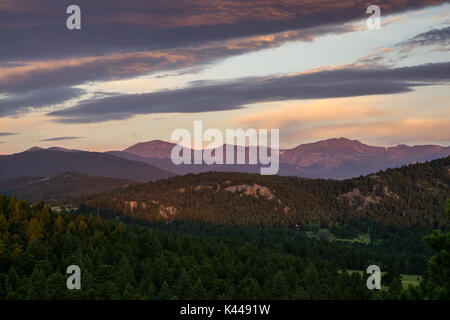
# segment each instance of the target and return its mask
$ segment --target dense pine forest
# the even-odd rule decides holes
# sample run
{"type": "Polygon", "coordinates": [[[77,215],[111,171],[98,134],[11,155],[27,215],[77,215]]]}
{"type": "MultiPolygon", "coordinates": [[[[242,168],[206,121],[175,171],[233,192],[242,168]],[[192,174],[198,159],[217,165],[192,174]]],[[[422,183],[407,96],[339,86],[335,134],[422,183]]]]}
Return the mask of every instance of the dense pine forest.
{"type": "Polygon", "coordinates": [[[0,196],[0,299],[339,299],[449,299],[450,241],[448,230],[450,157],[421,164],[416,164],[344,181],[272,177],[238,173],[211,173],[181,176],[146,184],[138,184],[97,195],[80,198],[70,204],[79,206],[68,211],[62,207],[52,207],[40,201],[32,204],[6,196],[0,196]],[[383,273],[381,290],[367,290],[365,269],[372,264],[379,265],[383,273]],[[82,273],[82,290],[68,290],[66,268],[71,265],[79,265],[82,273]]]}
{"type": "Polygon", "coordinates": [[[428,263],[424,279],[418,287],[403,290],[400,281],[401,266],[392,263],[390,254],[401,251],[394,246],[390,253],[367,246],[306,238],[302,232],[286,229],[278,229],[214,226],[203,223],[158,223],[143,225],[121,222],[91,214],[55,212],[42,202],[32,206],[25,202],[0,196],[0,299],[353,299],[448,298],[448,251],[450,240],[448,234],[437,233],[427,239],[434,254],[428,263]],[[377,262],[389,271],[383,278],[384,289],[371,291],[366,288],[364,276],[356,272],[347,272],[346,268],[356,268],[377,262]],[[80,265],[82,272],[82,290],[68,290],[66,286],[66,267],[73,264],[80,265]]]}

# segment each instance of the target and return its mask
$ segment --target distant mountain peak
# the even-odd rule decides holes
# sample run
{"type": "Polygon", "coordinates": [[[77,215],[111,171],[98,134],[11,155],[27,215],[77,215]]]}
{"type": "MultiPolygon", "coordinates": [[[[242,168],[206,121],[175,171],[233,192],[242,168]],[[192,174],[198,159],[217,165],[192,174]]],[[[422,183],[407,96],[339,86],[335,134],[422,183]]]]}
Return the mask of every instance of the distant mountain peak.
{"type": "Polygon", "coordinates": [[[138,143],[127,148],[123,150],[123,152],[130,153],[139,156],[149,158],[169,158],[173,147],[176,144],[160,140],[152,140],[150,141],[138,143]]]}
{"type": "MultiPolygon", "coordinates": [[[[448,156],[450,152],[449,148],[431,145],[411,146],[403,144],[393,147],[387,147],[372,146],[353,139],[338,137],[305,144],[301,144],[294,148],[280,151],[280,175],[291,175],[321,178],[333,178],[338,179],[354,177],[375,172],[389,168],[395,168],[406,164],[435,159],[448,156]]],[[[136,144],[126,149],[119,156],[127,158],[134,157],[141,157],[135,160],[150,163],[168,171],[184,173],[189,172],[200,172],[210,170],[221,171],[240,170],[252,172],[253,167],[233,167],[219,166],[211,167],[206,165],[201,168],[197,166],[188,166],[181,169],[173,164],[170,159],[172,149],[176,144],[158,140],[154,140],[136,144]]],[[[226,144],[224,150],[224,156],[226,152],[226,144]]],[[[246,148],[246,153],[250,150],[246,148]]]]}
{"type": "Polygon", "coordinates": [[[315,153],[332,152],[350,152],[365,153],[369,153],[377,151],[384,151],[386,148],[370,146],[366,144],[362,143],[358,140],[354,140],[343,137],[339,138],[332,138],[311,143],[301,144],[296,147],[292,149],[286,150],[288,154],[289,153],[304,152],[306,151],[315,153]]]}
{"type": "Polygon", "coordinates": [[[36,146],[33,147],[28,149],[23,152],[31,152],[47,150],[52,151],[73,152],[79,152],[82,150],[71,149],[60,147],[56,147],[44,148],[36,146]]]}
{"type": "Polygon", "coordinates": [[[32,152],[37,151],[44,150],[46,149],[36,146],[34,146],[24,151],[25,152],[32,152]]]}
{"type": "Polygon", "coordinates": [[[45,149],[47,150],[54,151],[71,152],[81,152],[81,150],[74,149],[70,149],[61,147],[52,147],[45,149]]]}
{"type": "Polygon", "coordinates": [[[316,144],[339,145],[365,145],[358,140],[354,140],[343,137],[339,137],[341,138],[332,138],[316,142],[316,144]]]}

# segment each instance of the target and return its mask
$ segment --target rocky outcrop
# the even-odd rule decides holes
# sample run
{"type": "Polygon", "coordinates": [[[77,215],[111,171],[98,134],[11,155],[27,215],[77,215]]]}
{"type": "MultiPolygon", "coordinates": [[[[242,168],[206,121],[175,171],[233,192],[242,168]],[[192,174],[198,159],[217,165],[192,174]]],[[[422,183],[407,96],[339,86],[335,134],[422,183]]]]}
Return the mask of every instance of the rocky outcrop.
{"type": "Polygon", "coordinates": [[[256,184],[252,184],[254,185],[241,185],[231,186],[224,189],[226,191],[236,193],[241,195],[246,195],[251,196],[256,198],[263,197],[270,200],[274,199],[274,195],[270,190],[269,188],[256,184]]]}
{"type": "MultiPolygon", "coordinates": [[[[163,219],[168,220],[173,220],[178,213],[179,213],[179,211],[176,207],[169,205],[165,205],[156,200],[151,200],[150,208],[152,204],[157,206],[158,213],[163,219]]],[[[125,201],[124,203],[126,210],[127,210],[131,213],[132,213],[139,207],[143,209],[145,209],[149,207],[146,202],[129,201],[125,201]]]]}
{"type": "Polygon", "coordinates": [[[349,206],[356,208],[357,210],[361,210],[365,208],[370,204],[376,204],[380,203],[381,199],[382,198],[372,195],[363,195],[358,188],[354,188],[353,190],[345,194],[343,194],[337,197],[339,201],[347,202],[349,206]]]}
{"type": "Polygon", "coordinates": [[[389,190],[388,186],[385,186],[383,190],[384,194],[385,195],[387,196],[395,199],[398,200],[400,199],[399,195],[396,194],[396,193],[389,191],[389,190]]]}
{"type": "Polygon", "coordinates": [[[178,209],[172,206],[165,206],[161,204],[160,203],[159,210],[159,214],[166,220],[173,220],[179,212],[178,209]]]}
{"type": "Polygon", "coordinates": [[[134,212],[132,211],[137,208],[138,204],[136,201],[125,201],[125,206],[130,212],[134,212]]]}

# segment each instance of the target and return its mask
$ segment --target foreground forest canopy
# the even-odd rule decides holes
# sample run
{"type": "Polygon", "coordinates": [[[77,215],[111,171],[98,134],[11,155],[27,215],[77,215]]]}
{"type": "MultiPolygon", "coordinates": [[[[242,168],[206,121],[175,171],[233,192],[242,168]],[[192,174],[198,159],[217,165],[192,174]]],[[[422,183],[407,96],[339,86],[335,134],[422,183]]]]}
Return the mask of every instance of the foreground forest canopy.
{"type": "Polygon", "coordinates": [[[360,273],[345,270],[357,267],[355,259],[364,260],[364,264],[378,263],[383,266],[391,258],[379,251],[353,244],[312,240],[293,230],[214,226],[192,223],[156,224],[146,227],[105,219],[91,214],[85,215],[53,211],[43,203],[32,206],[25,202],[0,196],[0,299],[386,299],[409,298],[415,299],[434,298],[449,299],[448,254],[450,243],[449,234],[436,233],[427,240],[434,254],[428,263],[425,275],[419,286],[403,290],[400,282],[398,266],[392,266],[382,281],[384,289],[371,291],[366,288],[365,280],[360,273]],[[80,265],[82,273],[82,290],[68,290],[66,286],[66,268],[73,264],[80,265]]]}
{"type": "Polygon", "coordinates": [[[390,169],[363,177],[341,181],[272,176],[265,176],[241,173],[224,173],[212,172],[195,175],[178,176],[145,184],[139,184],[98,195],[90,195],[76,201],[77,204],[149,221],[202,221],[227,225],[254,225],[274,227],[304,227],[314,223],[328,229],[338,225],[348,225],[360,231],[366,231],[373,223],[392,226],[409,228],[422,227],[448,229],[448,223],[443,206],[450,193],[450,157],[428,162],[410,165],[395,169],[390,169]]]}
{"type": "Polygon", "coordinates": [[[264,176],[241,173],[209,173],[181,176],[144,184],[133,184],[116,190],[66,201],[73,209],[66,211],[63,206],[53,208],[40,201],[30,204],[12,197],[0,196],[0,299],[449,299],[450,239],[448,229],[450,157],[381,172],[364,177],[342,181],[302,179],[291,177],[264,176]],[[367,290],[365,269],[372,264],[379,265],[383,273],[382,290],[367,290]],[[71,265],[79,265],[82,273],[82,290],[66,289],[66,268],[71,265]]]}

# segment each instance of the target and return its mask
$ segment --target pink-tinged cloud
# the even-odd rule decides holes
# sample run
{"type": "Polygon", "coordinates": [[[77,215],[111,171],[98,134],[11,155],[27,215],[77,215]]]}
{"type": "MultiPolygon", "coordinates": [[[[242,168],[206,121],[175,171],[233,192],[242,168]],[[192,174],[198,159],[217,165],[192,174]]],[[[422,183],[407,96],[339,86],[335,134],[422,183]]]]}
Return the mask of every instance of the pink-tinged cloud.
{"type": "MultiPolygon", "coordinates": [[[[96,81],[119,80],[162,71],[195,67],[200,68],[216,60],[260,49],[276,47],[287,41],[309,41],[324,34],[352,32],[356,27],[348,23],[347,25],[337,26],[331,30],[321,27],[297,31],[293,31],[270,35],[228,40],[223,42],[215,42],[196,47],[188,47],[179,49],[113,53],[105,55],[76,57],[62,59],[40,60],[0,66],[0,86],[4,93],[8,93],[9,97],[0,103],[0,114],[14,114],[25,107],[38,108],[47,103],[51,103],[48,99],[36,101],[34,105],[31,99],[24,99],[24,97],[33,95],[39,97],[51,95],[59,96],[56,92],[60,93],[64,91],[68,94],[67,99],[73,98],[75,93],[82,94],[83,90],[68,88],[88,82],[96,81]],[[41,89],[45,92],[36,92],[41,89]]],[[[65,101],[58,98],[50,100],[52,104],[65,101]]]]}
{"type": "Polygon", "coordinates": [[[334,123],[354,121],[365,121],[369,119],[389,117],[396,113],[396,110],[389,111],[384,108],[374,106],[369,102],[367,98],[352,98],[352,100],[344,99],[320,100],[315,100],[307,103],[295,102],[288,103],[280,106],[278,105],[269,109],[258,112],[256,111],[249,114],[238,116],[234,120],[245,127],[278,128],[286,128],[290,126],[297,127],[307,127],[319,123],[334,123]]]}
{"type": "Polygon", "coordinates": [[[164,113],[189,113],[239,109],[246,105],[274,101],[302,100],[361,96],[401,93],[412,91],[414,87],[446,83],[450,82],[450,62],[444,63],[430,64],[399,68],[348,68],[273,77],[257,77],[237,79],[232,81],[226,81],[196,82],[184,88],[171,90],[166,90],[143,94],[129,94],[84,101],[75,106],[50,113],[51,116],[57,117],[58,121],[71,123],[96,122],[111,120],[126,119],[139,114],[164,113]]]}
{"type": "MultiPolygon", "coordinates": [[[[339,0],[216,0],[155,0],[151,1],[135,0],[119,0],[115,1],[99,0],[79,0],[75,3],[82,9],[82,32],[69,32],[65,27],[66,9],[72,2],[64,0],[3,0],[0,4],[0,41],[9,44],[0,51],[0,62],[28,59],[35,59],[98,54],[128,50],[144,51],[151,50],[163,50],[188,46],[195,46],[214,41],[221,41],[243,37],[251,37],[336,24],[342,24],[367,17],[366,10],[369,4],[366,0],[343,1],[339,0]]],[[[384,16],[409,10],[446,3],[444,0],[379,0],[372,3],[380,6],[384,16]]]]}

